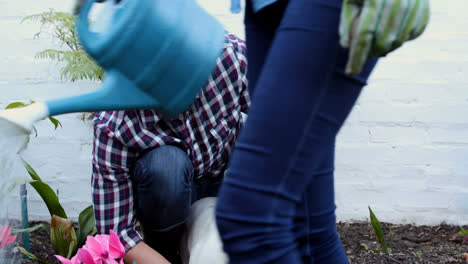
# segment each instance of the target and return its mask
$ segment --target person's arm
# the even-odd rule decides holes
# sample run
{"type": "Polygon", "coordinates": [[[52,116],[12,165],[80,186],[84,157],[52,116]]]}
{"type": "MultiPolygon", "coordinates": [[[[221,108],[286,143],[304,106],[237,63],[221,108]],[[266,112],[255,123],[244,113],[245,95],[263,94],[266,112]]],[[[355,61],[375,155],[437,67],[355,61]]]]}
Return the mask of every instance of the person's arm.
{"type": "Polygon", "coordinates": [[[241,86],[240,96],[241,112],[247,114],[249,108],[250,102],[250,97],[248,89],[247,68],[248,61],[247,60],[247,47],[245,41],[244,41],[233,35],[230,34],[231,38],[235,38],[236,43],[235,48],[239,65],[239,71],[238,76],[239,76],[242,87],[241,86]]]}
{"type": "Polygon", "coordinates": [[[165,258],[142,241],[143,242],[140,242],[134,247],[127,252],[124,258],[124,262],[127,264],[132,264],[134,261],[139,264],[169,264],[169,263],[165,258]]]}
{"type": "Polygon", "coordinates": [[[98,234],[108,234],[111,229],[117,233],[127,253],[124,259],[125,263],[131,263],[135,260],[138,264],[153,263],[169,263],[166,259],[143,242],[141,236],[135,229],[136,222],[133,191],[129,168],[136,158],[136,154],[128,150],[114,135],[114,131],[109,131],[107,122],[112,122],[113,118],[106,115],[103,119],[105,122],[100,123],[99,117],[95,120],[94,133],[93,158],[92,194],[96,224],[98,234]]]}

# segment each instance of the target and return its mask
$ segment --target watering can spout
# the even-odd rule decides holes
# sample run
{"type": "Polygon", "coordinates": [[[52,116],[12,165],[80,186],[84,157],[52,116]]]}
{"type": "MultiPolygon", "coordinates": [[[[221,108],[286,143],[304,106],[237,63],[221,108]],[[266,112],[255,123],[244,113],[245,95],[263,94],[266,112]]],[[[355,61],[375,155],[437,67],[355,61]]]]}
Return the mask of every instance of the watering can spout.
{"type": "Polygon", "coordinates": [[[51,116],[68,113],[79,112],[93,112],[120,109],[139,109],[144,108],[150,105],[157,109],[159,104],[157,100],[144,92],[117,70],[111,69],[106,73],[106,77],[102,85],[98,90],[89,93],[71,97],[52,100],[45,102],[51,116]]]}
{"type": "Polygon", "coordinates": [[[0,111],[0,118],[9,122],[15,125],[23,130],[23,132],[28,133],[32,131],[34,123],[45,118],[49,116],[49,110],[46,104],[42,102],[38,102],[25,107],[9,109],[0,111]]]}
{"type": "Polygon", "coordinates": [[[0,111],[0,119],[6,120],[20,128],[27,133],[32,131],[34,123],[47,117],[57,115],[76,112],[85,112],[102,111],[120,109],[139,109],[144,108],[150,105],[157,109],[159,105],[158,101],[141,90],[119,72],[116,70],[110,70],[106,75],[106,77],[100,89],[86,94],[65,98],[61,98],[43,102],[38,102],[25,107],[9,109],[0,111]]]}

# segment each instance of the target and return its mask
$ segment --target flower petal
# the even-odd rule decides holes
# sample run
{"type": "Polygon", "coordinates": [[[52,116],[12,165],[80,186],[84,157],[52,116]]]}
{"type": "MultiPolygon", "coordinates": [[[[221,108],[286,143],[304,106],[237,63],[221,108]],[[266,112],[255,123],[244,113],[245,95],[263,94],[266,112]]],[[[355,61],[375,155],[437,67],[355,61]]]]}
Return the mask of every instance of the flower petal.
{"type": "Polygon", "coordinates": [[[110,230],[109,243],[109,254],[112,258],[116,259],[123,258],[125,254],[125,250],[117,234],[112,230],[110,230]]]}
{"type": "Polygon", "coordinates": [[[75,259],[82,262],[85,264],[93,264],[97,263],[97,259],[96,261],[91,254],[86,250],[82,248],[80,249],[79,249],[76,255],[77,259],[75,259]]]}
{"type": "Polygon", "coordinates": [[[83,247],[84,250],[88,251],[89,254],[93,257],[94,261],[95,262],[99,263],[103,260],[103,256],[107,254],[107,249],[103,247],[101,243],[95,238],[89,235],[84,246],[83,247]]]}
{"type": "Polygon", "coordinates": [[[94,257],[98,257],[96,256],[102,257],[106,250],[100,242],[95,238],[91,236],[88,236],[87,240],[85,245],[87,250],[94,257]]]}
{"type": "Polygon", "coordinates": [[[79,260],[77,255],[75,255],[75,256],[71,258],[71,264],[80,264],[83,263],[79,260]]]}
{"type": "Polygon", "coordinates": [[[53,255],[63,264],[73,264],[72,261],[66,258],[59,255],[53,255]]]}
{"type": "Polygon", "coordinates": [[[16,238],[16,236],[13,236],[9,238],[8,239],[6,243],[6,245],[7,245],[13,242],[16,238]]]}
{"type": "Polygon", "coordinates": [[[119,264],[116,260],[110,257],[106,259],[103,263],[106,264],[119,264]]]}
{"type": "Polygon", "coordinates": [[[108,250],[109,248],[109,235],[96,235],[95,237],[97,241],[101,244],[104,249],[108,250]]]}
{"type": "Polygon", "coordinates": [[[0,248],[5,246],[10,243],[11,243],[10,239],[11,230],[11,226],[7,225],[6,226],[2,225],[0,225],[0,248]]]}

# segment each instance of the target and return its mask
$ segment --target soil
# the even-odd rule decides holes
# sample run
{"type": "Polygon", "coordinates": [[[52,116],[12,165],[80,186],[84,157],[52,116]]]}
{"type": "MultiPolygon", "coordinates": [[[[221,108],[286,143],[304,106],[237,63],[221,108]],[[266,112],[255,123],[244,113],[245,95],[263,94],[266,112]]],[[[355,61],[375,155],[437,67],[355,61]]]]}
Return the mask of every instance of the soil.
{"type": "MultiPolygon", "coordinates": [[[[368,222],[358,222],[354,223],[338,223],[338,231],[351,264],[441,264],[468,263],[468,260],[464,253],[468,253],[468,236],[463,237],[456,234],[461,230],[459,226],[452,226],[443,224],[435,226],[394,225],[386,223],[381,223],[388,245],[392,252],[388,254],[384,254],[380,249],[378,241],[372,228],[368,222]]],[[[30,245],[32,253],[51,264],[60,264],[54,256],[54,252],[51,246],[49,235],[46,231],[40,229],[30,234],[30,245]]],[[[21,253],[14,249],[12,249],[11,253],[21,257],[21,253]]],[[[31,222],[30,227],[39,223],[37,222],[31,222]]],[[[18,259],[17,263],[27,263],[18,259]]],[[[464,226],[464,230],[468,230],[468,226],[464,226]]]]}

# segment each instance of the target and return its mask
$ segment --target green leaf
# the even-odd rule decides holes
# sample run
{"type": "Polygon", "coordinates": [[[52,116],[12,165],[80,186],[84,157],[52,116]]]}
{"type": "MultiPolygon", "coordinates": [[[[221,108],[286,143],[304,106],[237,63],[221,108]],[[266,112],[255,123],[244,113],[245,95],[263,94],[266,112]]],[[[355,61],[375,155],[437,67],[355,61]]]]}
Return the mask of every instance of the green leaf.
{"type": "Polygon", "coordinates": [[[464,236],[468,235],[468,230],[466,230],[462,227],[459,228],[461,229],[458,233],[459,236],[464,236]]]}
{"type": "Polygon", "coordinates": [[[58,120],[52,117],[49,117],[49,119],[54,125],[54,126],[56,130],[59,125],[62,129],[63,128],[61,122],[58,120]]]}
{"type": "Polygon", "coordinates": [[[77,239],[75,231],[72,222],[68,219],[53,215],[51,221],[51,231],[50,236],[52,244],[54,249],[57,254],[66,258],[70,259],[77,248],[77,239]]]}
{"type": "Polygon", "coordinates": [[[57,196],[48,184],[44,183],[42,180],[34,170],[27,162],[23,160],[23,163],[27,171],[31,177],[34,181],[29,184],[36,190],[43,200],[47,207],[51,216],[56,215],[65,218],[67,218],[65,211],[61,205],[57,196]]]}
{"type": "Polygon", "coordinates": [[[41,31],[34,35],[37,37],[43,33],[51,35],[59,41],[64,50],[52,49],[46,49],[37,53],[35,58],[46,59],[56,62],[62,62],[59,64],[62,80],[68,80],[72,82],[83,79],[99,81],[103,79],[103,70],[83,49],[79,41],[78,36],[75,30],[75,23],[76,17],[69,13],[60,12],[50,9],[49,11],[25,17],[22,22],[27,21],[38,21],[42,26],[41,31]]]}
{"type": "Polygon", "coordinates": [[[390,253],[389,249],[388,248],[387,243],[382,230],[381,225],[379,221],[369,206],[370,217],[371,221],[371,225],[381,246],[383,251],[386,253],[390,253]]]}
{"type": "Polygon", "coordinates": [[[20,251],[21,252],[25,255],[31,259],[36,261],[41,264],[49,264],[48,262],[38,258],[37,256],[27,251],[25,248],[21,247],[17,247],[20,251]]]}
{"type": "Polygon", "coordinates": [[[78,225],[78,248],[85,244],[86,239],[88,235],[93,235],[94,231],[95,233],[96,224],[94,216],[93,207],[92,205],[85,209],[79,214],[78,225]]]}
{"type": "Polygon", "coordinates": [[[363,243],[359,244],[367,251],[369,250],[369,246],[367,244],[363,243]]]}
{"type": "Polygon", "coordinates": [[[22,107],[29,105],[24,103],[24,102],[15,102],[11,103],[4,108],[6,109],[10,109],[22,107]]]}
{"type": "Polygon", "coordinates": [[[23,229],[14,229],[13,228],[12,233],[28,233],[33,232],[41,228],[45,230],[50,234],[50,228],[48,224],[42,223],[29,228],[23,229]]]}

